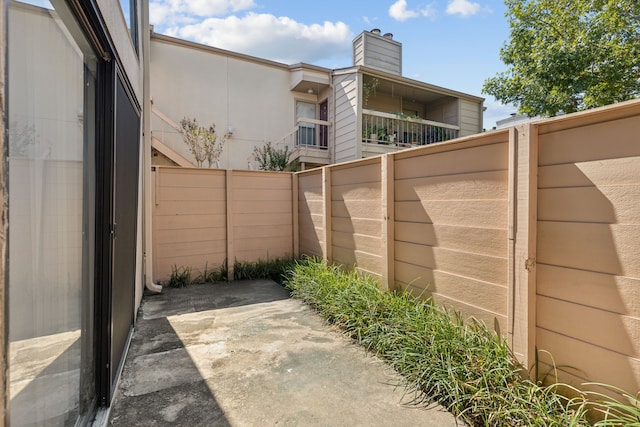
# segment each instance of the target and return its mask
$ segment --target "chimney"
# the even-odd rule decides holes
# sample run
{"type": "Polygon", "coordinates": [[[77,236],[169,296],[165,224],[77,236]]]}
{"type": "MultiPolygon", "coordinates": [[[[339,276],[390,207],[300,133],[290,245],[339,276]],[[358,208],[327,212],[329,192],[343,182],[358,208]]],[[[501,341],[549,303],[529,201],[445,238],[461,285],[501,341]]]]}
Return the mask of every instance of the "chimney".
{"type": "Polygon", "coordinates": [[[382,34],[380,29],[375,28],[370,31],[364,31],[353,40],[353,65],[357,66],[359,65],[375,69],[397,75],[402,75],[402,44],[393,39],[393,33],[388,33],[382,34]]]}

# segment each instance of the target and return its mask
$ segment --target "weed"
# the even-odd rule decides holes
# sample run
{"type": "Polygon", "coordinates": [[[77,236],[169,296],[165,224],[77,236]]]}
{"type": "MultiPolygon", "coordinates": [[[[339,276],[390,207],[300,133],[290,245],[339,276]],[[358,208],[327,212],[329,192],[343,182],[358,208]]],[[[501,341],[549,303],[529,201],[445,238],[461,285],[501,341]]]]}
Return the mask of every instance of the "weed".
{"type": "Polygon", "coordinates": [[[175,264],[172,268],[171,275],[168,284],[169,287],[178,288],[186,287],[193,283],[191,273],[191,267],[177,267],[175,264]]]}
{"type": "MultiPolygon", "coordinates": [[[[266,260],[259,259],[257,262],[241,261],[236,260],[234,263],[234,279],[239,280],[264,279],[270,279],[282,284],[288,271],[292,269],[295,264],[296,259],[285,257],[266,260]]],[[[227,259],[217,268],[210,269],[207,263],[202,271],[198,275],[192,276],[192,267],[181,267],[173,266],[171,275],[167,286],[179,288],[194,284],[212,283],[228,280],[228,270],[227,259]]]]}
{"type": "Polygon", "coordinates": [[[282,284],[283,283],[287,272],[291,270],[295,264],[295,259],[286,257],[284,258],[276,258],[265,260],[260,259],[255,262],[241,261],[235,260],[234,265],[234,279],[239,280],[264,279],[270,279],[282,284]]]}
{"type": "Polygon", "coordinates": [[[226,258],[225,260],[218,268],[214,269],[208,269],[208,263],[206,263],[204,268],[200,274],[193,280],[193,283],[200,284],[207,283],[211,283],[223,281],[227,281],[227,271],[228,271],[226,258]]]}

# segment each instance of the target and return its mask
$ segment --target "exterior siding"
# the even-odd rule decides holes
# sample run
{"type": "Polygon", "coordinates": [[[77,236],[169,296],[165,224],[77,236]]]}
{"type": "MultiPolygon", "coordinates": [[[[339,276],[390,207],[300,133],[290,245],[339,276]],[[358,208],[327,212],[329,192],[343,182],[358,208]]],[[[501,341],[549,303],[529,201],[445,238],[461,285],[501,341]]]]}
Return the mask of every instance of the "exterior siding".
{"type": "Polygon", "coordinates": [[[460,127],[459,136],[462,137],[480,133],[482,130],[482,117],[481,104],[462,99],[459,100],[460,114],[460,127]]]}
{"type": "Polygon", "coordinates": [[[437,105],[431,106],[426,112],[426,119],[454,125],[458,125],[458,100],[452,100],[437,105]]]}
{"type": "Polygon", "coordinates": [[[399,42],[368,32],[363,32],[354,41],[354,65],[361,65],[397,75],[402,75],[402,46],[399,42]]]}
{"type": "Polygon", "coordinates": [[[334,77],[335,99],[335,135],[334,162],[336,163],[358,159],[359,138],[357,137],[358,84],[356,73],[334,77]]]}

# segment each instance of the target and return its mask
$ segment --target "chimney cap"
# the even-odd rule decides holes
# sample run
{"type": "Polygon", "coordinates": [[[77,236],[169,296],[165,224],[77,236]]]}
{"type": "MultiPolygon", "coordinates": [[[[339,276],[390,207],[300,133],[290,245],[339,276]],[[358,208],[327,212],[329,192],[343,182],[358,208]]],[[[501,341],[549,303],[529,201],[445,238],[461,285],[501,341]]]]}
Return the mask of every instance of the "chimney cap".
{"type": "Polygon", "coordinates": [[[381,30],[377,28],[375,28],[371,30],[371,33],[379,35],[381,34],[381,30]]]}
{"type": "Polygon", "coordinates": [[[383,35],[384,38],[391,39],[392,41],[393,37],[393,34],[389,32],[383,35]]]}

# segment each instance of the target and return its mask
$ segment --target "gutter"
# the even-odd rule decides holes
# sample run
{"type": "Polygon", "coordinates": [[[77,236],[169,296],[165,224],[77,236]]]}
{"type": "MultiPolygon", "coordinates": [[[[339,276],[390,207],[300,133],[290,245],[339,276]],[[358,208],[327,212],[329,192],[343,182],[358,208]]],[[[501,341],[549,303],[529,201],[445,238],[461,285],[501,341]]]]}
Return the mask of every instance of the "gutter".
{"type": "MultiPolygon", "coordinates": [[[[143,24],[144,31],[143,42],[143,104],[143,204],[142,208],[143,212],[143,279],[146,289],[152,293],[159,294],[162,290],[162,286],[153,282],[152,253],[152,216],[151,161],[151,152],[152,142],[150,126],[151,105],[149,56],[150,54],[150,38],[152,29],[148,24],[148,18],[145,18],[143,24]]],[[[143,17],[148,17],[148,10],[143,12],[143,17]]],[[[146,2],[142,2],[144,8],[149,6],[145,6],[146,2]]]]}

